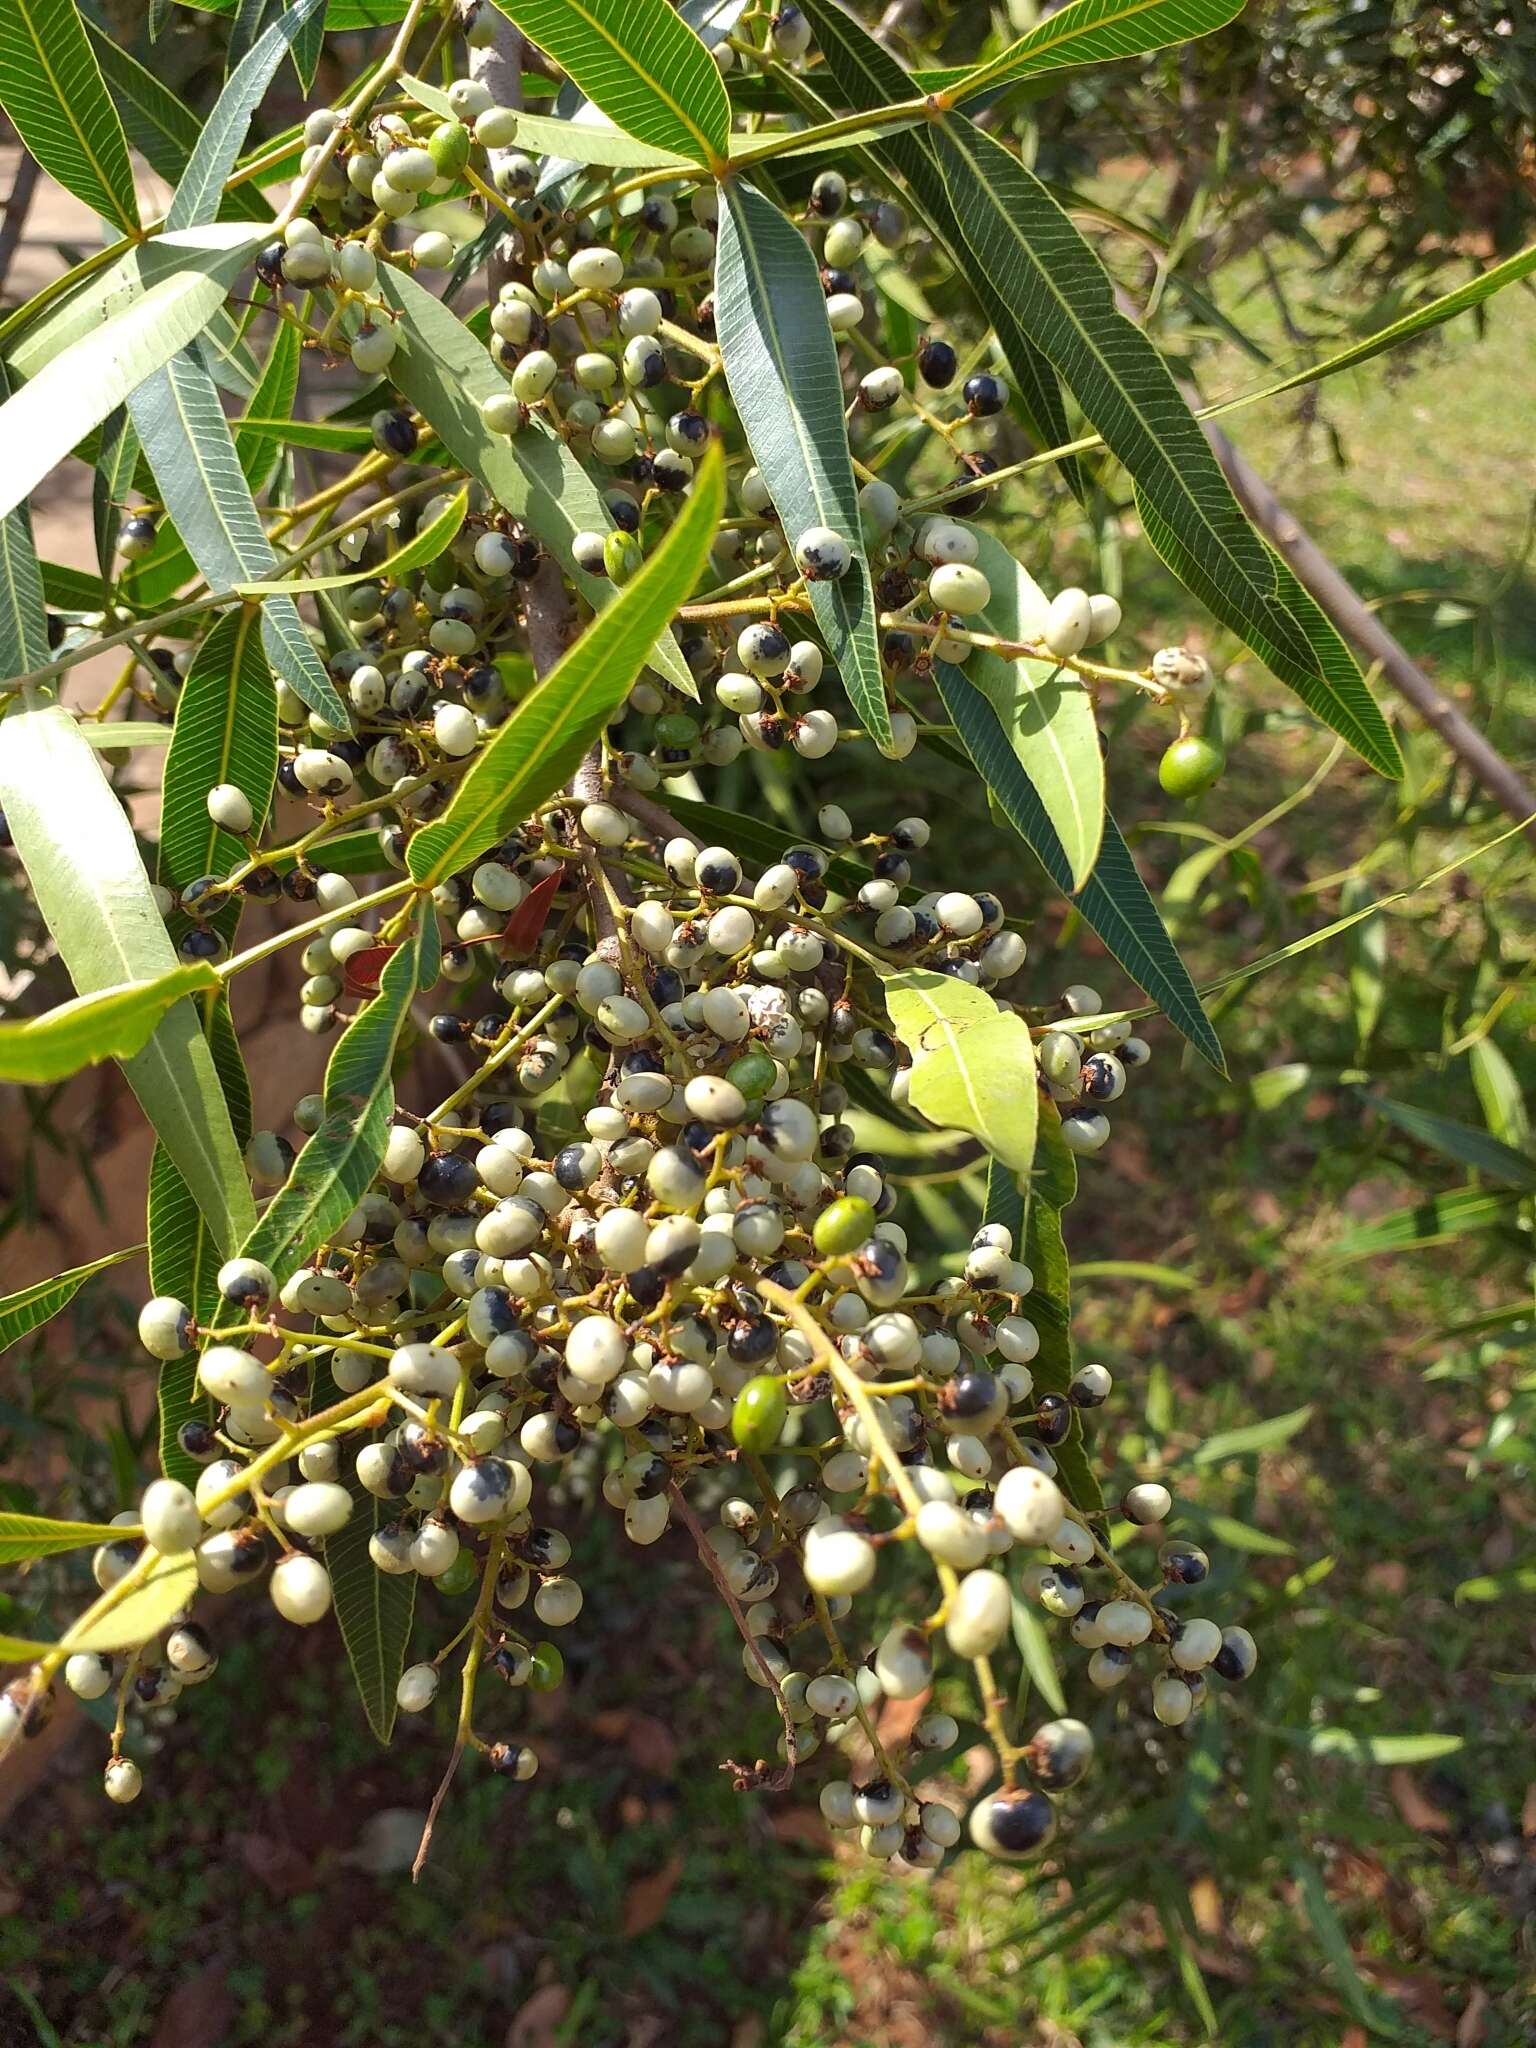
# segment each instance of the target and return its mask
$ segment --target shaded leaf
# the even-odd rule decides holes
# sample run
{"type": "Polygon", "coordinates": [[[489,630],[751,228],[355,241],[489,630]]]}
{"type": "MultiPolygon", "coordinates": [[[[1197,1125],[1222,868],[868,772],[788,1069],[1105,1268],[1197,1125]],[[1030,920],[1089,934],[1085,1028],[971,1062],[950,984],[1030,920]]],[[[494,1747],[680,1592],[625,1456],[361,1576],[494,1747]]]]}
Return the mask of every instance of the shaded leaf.
{"type": "MultiPolygon", "coordinates": [[[[90,45],[121,118],[128,142],[169,185],[176,185],[198,141],[201,125],[193,111],[153,71],[145,67],[104,27],[86,15],[85,26],[90,45]]],[[[248,184],[223,193],[220,209],[221,216],[271,222],[271,208],[248,184]]]]}
{"type": "Polygon", "coordinates": [[[1020,1652],[1024,1669],[1034,1687],[1055,1714],[1065,1715],[1067,1707],[1049,1636],[1038,1614],[1015,1593],[1011,1601],[1011,1627],[1014,1641],[1020,1652]]]}
{"type": "Polygon", "coordinates": [[[83,1618],[63,1636],[60,1647],[72,1653],[88,1651],[106,1653],[138,1646],[160,1633],[197,1595],[199,1581],[193,1553],[159,1557],[144,1581],[97,1619],[83,1618]]]}
{"type": "MultiPolygon", "coordinates": [[[[1023,1299],[1022,1313],[1037,1329],[1041,1346],[1030,1366],[1036,1386],[1043,1392],[1066,1394],[1074,1374],[1069,1263],[1063,1234],[1061,1212],[1035,1191],[1028,1202],[1025,1232],[1021,1252],[1033,1275],[1032,1291],[1023,1299]]],[[[1069,1432],[1064,1441],[1053,1447],[1059,1479],[1074,1507],[1082,1514],[1095,1515],[1103,1511],[1103,1496],[1096,1473],[1085,1452],[1081,1413],[1074,1406],[1069,1432]]]]}
{"type": "Polygon", "coordinates": [[[495,4],[574,81],[584,95],[626,134],[711,167],[727,155],[731,108],[717,65],[699,38],[664,0],[495,0],[495,4]]]}
{"type": "Polygon", "coordinates": [[[454,542],[468,510],[468,487],[457,492],[430,523],[420,529],[407,543],[375,566],[345,573],[298,578],[239,586],[242,597],[259,598],[275,593],[297,594],[342,588],[385,576],[398,578],[437,559],[454,542]]]}
{"type": "MultiPolygon", "coordinates": [[[[92,1276],[139,1255],[143,1247],[135,1246],[114,1252],[13,1292],[0,1299],[0,1351],[7,1349],[60,1312],[92,1276]]],[[[0,1515],[0,1535],[7,1518],[0,1515]]]]}
{"type": "MultiPolygon", "coordinates": [[[[0,518],[0,678],[16,677],[46,665],[51,658],[43,583],[33,539],[30,510],[23,501],[0,518]]],[[[9,394],[10,386],[4,366],[0,364],[0,399],[9,394]]]]}
{"type": "Polygon", "coordinates": [[[1503,1143],[1486,1131],[1394,1099],[1374,1095],[1369,1098],[1378,1112],[1421,1144],[1510,1186],[1536,1191],[1536,1159],[1503,1143]]]}
{"type": "Polygon", "coordinates": [[[1191,1454],[1191,1462],[1198,1466],[1213,1464],[1228,1458],[1275,1449],[1287,1442],[1308,1424],[1315,1410],[1309,1404],[1285,1414],[1216,1434],[1202,1442],[1191,1454]]]}
{"type": "Polygon", "coordinates": [[[32,156],[59,184],[101,216],[131,233],[139,229],[138,207],[123,129],[73,0],[0,0],[0,101],[32,156]]]}
{"type": "Polygon", "coordinates": [[[733,180],[722,188],[715,277],[715,324],[726,380],[758,469],[771,493],[789,545],[812,526],[828,527],[849,544],[852,560],[845,576],[809,585],[815,616],[854,708],[883,751],[891,751],[891,731],[880,662],[878,619],[863,541],[857,492],[847,438],[842,382],[816,260],[803,237],[778,208],[749,186],[733,180]]]}
{"type": "Polygon", "coordinates": [[[321,5],[323,0],[290,0],[236,65],[204,123],[165,215],[165,226],[172,230],[198,226],[216,217],[225,186],[244,142],[252,115],[288,49],[321,5]]]}
{"type": "Polygon", "coordinates": [[[692,492],[663,542],[550,672],[514,709],[457,787],[443,817],[413,834],[406,855],[416,882],[430,888],[462,866],[562,785],[629,691],[649,649],[697,580],[716,532],[724,501],[723,458],[713,448],[700,466],[692,492]]]}

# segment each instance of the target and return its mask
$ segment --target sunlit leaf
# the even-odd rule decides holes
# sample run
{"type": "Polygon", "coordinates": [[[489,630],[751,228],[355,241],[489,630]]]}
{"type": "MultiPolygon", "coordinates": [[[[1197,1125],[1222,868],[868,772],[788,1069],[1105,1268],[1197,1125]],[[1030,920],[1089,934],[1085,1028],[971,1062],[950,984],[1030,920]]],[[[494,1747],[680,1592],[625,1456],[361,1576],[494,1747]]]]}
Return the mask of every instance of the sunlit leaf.
{"type": "Polygon", "coordinates": [[[935,1125],[969,1131],[995,1157],[1017,1172],[1029,1172],[1034,1160],[1038,1104],[1033,1045],[1027,1024],[1017,1013],[1003,1011],[982,988],[922,967],[882,975],[882,993],[894,1026],[912,1056],[909,1100],[914,1108],[935,1125]]]}
{"type": "MultiPolygon", "coordinates": [[[[94,1261],[71,1268],[56,1276],[12,1292],[0,1299],[0,1351],[7,1349],[60,1312],[92,1276],[139,1255],[143,1247],[135,1246],[108,1254],[94,1261]]],[[[5,1517],[0,1516],[0,1534],[4,1533],[5,1517]]]]}
{"type": "Polygon", "coordinates": [[[62,187],[106,219],[133,233],[139,226],[137,203],[124,131],[73,0],[0,0],[0,102],[32,156],[62,187]]]}

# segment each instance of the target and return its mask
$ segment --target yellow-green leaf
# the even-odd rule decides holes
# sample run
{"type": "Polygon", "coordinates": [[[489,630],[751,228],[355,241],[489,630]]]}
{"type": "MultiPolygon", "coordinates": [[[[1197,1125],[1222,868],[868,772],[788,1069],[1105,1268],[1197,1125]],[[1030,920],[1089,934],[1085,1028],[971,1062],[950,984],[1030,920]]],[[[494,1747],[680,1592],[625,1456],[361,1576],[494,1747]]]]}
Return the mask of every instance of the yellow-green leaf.
{"type": "Polygon", "coordinates": [[[199,1583],[195,1557],[189,1552],[158,1558],[141,1585],[94,1619],[89,1614],[66,1633],[59,1646],[71,1654],[87,1651],[107,1653],[138,1646],[155,1636],[195,1599],[199,1583]]]}
{"type": "Polygon", "coordinates": [[[979,987],[929,969],[915,968],[884,976],[884,996],[893,1024],[912,1056],[909,1100],[914,1108],[935,1125],[966,1131],[981,1141],[990,1153],[1016,1172],[1028,1172],[1033,1165],[1038,1118],[1038,1102],[1033,1044],[1024,1018],[1003,1010],[979,987]]]}

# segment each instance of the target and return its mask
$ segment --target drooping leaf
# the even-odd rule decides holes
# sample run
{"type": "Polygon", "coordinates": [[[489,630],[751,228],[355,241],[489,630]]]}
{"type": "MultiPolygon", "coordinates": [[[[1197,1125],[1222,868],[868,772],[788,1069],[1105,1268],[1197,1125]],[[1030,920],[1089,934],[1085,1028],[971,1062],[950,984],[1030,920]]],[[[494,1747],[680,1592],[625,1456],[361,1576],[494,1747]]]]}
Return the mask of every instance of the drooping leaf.
{"type": "MultiPolygon", "coordinates": [[[[29,507],[21,502],[0,519],[0,678],[12,678],[46,665],[51,658],[42,578],[34,545],[29,507]]],[[[0,363],[0,399],[11,389],[4,368],[0,363]]]]}
{"type": "MultiPolygon", "coordinates": [[[[1034,1187],[1028,1201],[1025,1234],[1020,1251],[1033,1276],[1033,1287],[1021,1304],[1022,1315],[1034,1325],[1041,1345],[1030,1367],[1037,1387],[1043,1392],[1067,1394],[1074,1371],[1069,1263],[1063,1234],[1061,1212],[1034,1187]]],[[[1102,1513],[1103,1499],[1097,1475],[1084,1447],[1081,1413],[1074,1408],[1067,1438],[1053,1449],[1059,1477],[1074,1507],[1084,1514],[1102,1513]]]]}
{"type": "Polygon", "coordinates": [[[790,544],[811,527],[828,527],[848,543],[852,560],[846,575],[809,586],[816,619],[856,711],[883,751],[891,751],[891,732],[880,663],[878,620],[861,527],[857,490],[848,445],[842,382],[816,261],[803,237],[781,211],[749,186],[734,179],[722,188],[715,279],[715,320],[725,375],[735,407],[790,544]]]}
{"type": "Polygon", "coordinates": [[[0,1351],[5,1350],[60,1312],[91,1276],[139,1255],[143,1248],[135,1246],[109,1254],[92,1262],[74,1267],[58,1275],[15,1291],[0,1299],[0,1351]]]}
{"type": "Polygon", "coordinates": [[[346,1220],[372,1180],[382,1159],[394,1103],[392,1069],[414,995],[437,980],[440,944],[435,914],[429,909],[406,940],[393,952],[381,976],[379,993],[361,1011],[338,1040],[325,1072],[323,1120],[295,1159],[287,1181],[241,1246],[242,1255],[262,1260],[283,1282],[346,1220]]]}
{"type": "MultiPolygon", "coordinates": [[[[1030,439],[1041,447],[1062,447],[1070,438],[1065,407],[1056,371],[1017,318],[1010,298],[971,260],[940,171],[931,135],[927,132],[894,134],[869,150],[875,163],[904,182],[916,207],[974,292],[1007,362],[1013,393],[1013,407],[1030,439]]],[[[873,109],[906,101],[919,89],[916,81],[877,40],[834,0],[807,0],[806,9],[831,76],[854,109],[873,109]]],[[[1063,457],[1059,469],[1071,489],[1082,497],[1085,487],[1077,460],[1063,457]]],[[[826,105],[796,77],[792,87],[796,97],[825,116],[826,105]]]]}
{"type": "MultiPolygon", "coordinates": [[[[380,273],[380,290],[401,316],[390,376],[433,429],[459,465],[477,478],[505,510],[524,522],[557,559],[582,595],[597,609],[613,599],[615,584],[578,567],[571,543],[580,531],[608,531],[613,524],[598,490],[562,440],[537,418],[510,440],[490,433],[479,412],[486,397],[507,391],[506,382],[479,341],[443,303],[401,271],[391,268],[380,273]]],[[[647,658],[669,683],[695,699],[698,688],[670,633],[663,636],[647,658]]]]}
{"type": "Polygon", "coordinates": [[[423,527],[403,546],[374,567],[349,572],[242,585],[239,590],[244,598],[259,598],[276,593],[290,595],[344,588],[384,576],[397,578],[435,561],[451,544],[461,528],[468,509],[468,490],[462,488],[427,525],[423,527]]]}
{"type": "MultiPolygon", "coordinates": [[[[128,820],[74,718],[56,704],[38,700],[6,717],[0,749],[0,798],[37,902],[76,988],[85,996],[132,981],[156,981],[182,971],[149,885],[128,820]]],[[[124,1070],[149,1119],[192,1190],[220,1246],[231,1249],[248,1231],[255,1216],[247,1179],[194,1004],[180,999],[164,1013],[145,1047],[124,1062],[124,1070]]]]}
{"type": "MultiPolygon", "coordinates": [[[[239,462],[231,432],[208,372],[185,350],[158,368],[130,397],[129,410],[169,514],[203,577],[216,590],[269,580],[278,564],[239,462]]],[[[347,712],[314,650],[290,594],[270,595],[262,606],[261,636],[268,661],[310,707],[339,729],[348,728],[347,712]]]]}
{"type": "Polygon", "coordinates": [[[1034,1160],[1038,1105],[1033,1044],[1026,1022],[1016,1013],[1002,1011],[983,989],[929,969],[913,968],[882,975],[882,993],[894,1026],[912,1056],[909,1102],[934,1125],[968,1131],[996,1158],[1020,1174],[1031,1170],[1034,1160]]]}
{"type": "MultiPolygon", "coordinates": [[[[1124,969],[1212,1065],[1226,1072],[1220,1045],[1187,970],[1161,920],[1112,816],[1106,814],[1101,853],[1074,906],[1124,969]]],[[[958,667],[943,662],[935,663],[935,680],[964,746],[1012,824],[1058,888],[1071,895],[1071,870],[1055,831],[991,709],[958,667]]]]}
{"type": "Polygon", "coordinates": [[[133,233],[140,224],[125,135],[74,0],[0,0],[0,102],[32,156],[62,187],[106,219],[133,233]]]}
{"type": "Polygon", "coordinates": [[[977,93],[1063,67],[1109,62],[1192,40],[1226,25],[1241,12],[1246,0],[1074,0],[1047,16],[997,55],[975,66],[924,70],[914,76],[914,87],[926,93],[944,92],[962,104],[977,93]]]}
{"type": "Polygon", "coordinates": [[[157,1558],[143,1582],[96,1619],[83,1619],[65,1633],[60,1646],[72,1654],[90,1651],[104,1654],[138,1646],[157,1635],[196,1598],[199,1583],[195,1556],[189,1552],[157,1558]]]}
{"type": "Polygon", "coordinates": [[[1521,1189],[1492,1191],[1469,1186],[1402,1208],[1341,1235],[1328,1250],[1328,1258],[1341,1262],[1379,1254],[1429,1246],[1459,1235],[1513,1222],[1523,1197],[1521,1189]]]}
{"type": "MultiPolygon", "coordinates": [[[[173,187],[181,176],[198,140],[201,125],[193,111],[153,71],[145,67],[105,28],[86,13],[86,33],[122,122],[130,146],[141,154],[160,177],[173,187]]],[[[271,209],[253,188],[246,184],[225,191],[220,208],[221,217],[271,222],[271,209]]]]}
{"type": "Polygon", "coordinates": [[[1536,1190],[1536,1159],[1502,1142],[1487,1131],[1428,1110],[1379,1095],[1369,1097],[1378,1112],[1418,1142],[1447,1157],[1510,1186],[1526,1190],[1536,1190]]]}
{"type": "MultiPolygon", "coordinates": [[[[393,1507],[365,1489],[356,1476],[354,1459],[344,1456],[339,1477],[353,1498],[353,1512],[341,1530],[325,1539],[325,1562],[332,1581],[333,1606],[355,1683],[369,1725],[381,1745],[390,1743],[397,1712],[397,1690],[409,1643],[418,1577],[413,1571],[400,1574],[379,1571],[369,1552],[369,1542],[378,1529],[394,1519],[393,1507]]],[[[317,1370],[314,1408],[321,1411],[341,1398],[327,1370],[317,1370]]]]}
{"type": "MultiPolygon", "coordinates": [[[[113,311],[111,294],[82,293],[82,302],[109,314],[103,325],[90,326],[48,358],[0,410],[0,434],[8,454],[0,484],[0,513],[14,508],[96,426],[200,332],[222,305],[228,282],[257,244],[252,230],[244,223],[200,229],[200,239],[219,233],[223,246],[185,245],[164,237],[132,253],[114,284],[119,298],[113,311]],[[159,274],[146,288],[143,277],[152,270],[159,274]],[[240,238],[231,246],[227,238],[232,231],[240,238]]],[[[31,334],[9,354],[12,368],[21,367],[48,345],[31,334]]],[[[70,329],[83,309],[72,302],[67,310],[70,329]]]]}
{"type": "MultiPolygon", "coordinates": [[[[1049,660],[1006,657],[988,650],[977,650],[965,664],[966,679],[988,700],[1047,817],[1068,864],[1073,891],[1082,889],[1097,859],[1104,832],[1104,765],[1092,699],[1079,679],[1049,660]]],[[[977,622],[986,630],[1006,640],[1033,640],[1043,636],[1050,603],[1023,565],[985,528],[969,527],[977,543],[977,564],[991,584],[992,598],[977,622]]]]}
{"type": "MultiPolygon", "coordinates": [[[[122,1540],[126,1532],[123,1526],[76,1522],[9,1512],[0,1512],[0,1563],[10,1563],[34,1557],[60,1554],[74,1549],[122,1540]]],[[[115,1258],[128,1257],[129,1253],[120,1253],[115,1258]]]]}
{"type": "Polygon", "coordinates": [[[711,168],[727,156],[731,107],[718,68],[700,39],[664,0],[495,0],[495,4],[541,49],[561,67],[587,97],[627,134],[711,168]]]}
{"type": "MultiPolygon", "coordinates": [[[[173,733],[163,775],[159,881],[175,892],[204,875],[228,875],[246,858],[242,840],[214,823],[205,804],[209,790],[231,783],[250,800],[258,833],[271,801],[278,761],[277,705],[270,672],[261,650],[257,611],[243,605],[222,615],[197,651],[178,698],[173,733]]],[[[231,942],[240,911],[238,898],[212,920],[221,937],[231,942]]]]}
{"type": "Polygon", "coordinates": [[[114,985],[68,1000],[35,1018],[0,1021],[0,1079],[32,1086],[53,1082],[107,1059],[130,1060],[148,1044],[168,1010],[184,997],[219,986],[211,964],[195,962],[175,966],[151,983],[138,981],[114,985]]]}
{"type": "Polygon", "coordinates": [[[1214,1464],[1228,1458],[1264,1452],[1281,1446],[1307,1426],[1314,1412],[1310,1404],[1281,1415],[1219,1433],[1207,1439],[1191,1453],[1191,1462],[1196,1465],[1214,1464]]]}
{"type": "Polygon", "coordinates": [[[429,888],[469,861],[562,784],[629,691],[648,650],[695,583],[707,557],[723,509],[723,460],[713,448],[700,466],[689,499],[660,546],[548,674],[515,708],[458,786],[442,818],[414,833],[406,853],[411,875],[429,888]]]}
{"type": "Polygon", "coordinates": [[[323,0],[289,0],[236,65],[207,118],[165,215],[165,226],[172,230],[200,225],[216,217],[223,191],[242,147],[252,115],[283,58],[318,9],[323,0]]]}
{"type": "Polygon", "coordinates": [[[1169,564],[1214,611],[1241,614],[1243,638],[1268,660],[1267,647],[1283,657],[1289,682],[1316,713],[1385,775],[1400,775],[1401,763],[1390,729],[1337,634],[1319,644],[1316,607],[1297,609],[1274,556],[1244,519],[1209,444],[1179,393],[1169,370],[1141,328],[1117,310],[1109,278],[1062,208],[1014,155],[964,117],[949,115],[931,131],[946,189],[973,259],[1014,306],[1027,332],[1073,390],[1088,416],[1136,482],[1138,500],[1177,547],[1178,560],[1169,564]]]}

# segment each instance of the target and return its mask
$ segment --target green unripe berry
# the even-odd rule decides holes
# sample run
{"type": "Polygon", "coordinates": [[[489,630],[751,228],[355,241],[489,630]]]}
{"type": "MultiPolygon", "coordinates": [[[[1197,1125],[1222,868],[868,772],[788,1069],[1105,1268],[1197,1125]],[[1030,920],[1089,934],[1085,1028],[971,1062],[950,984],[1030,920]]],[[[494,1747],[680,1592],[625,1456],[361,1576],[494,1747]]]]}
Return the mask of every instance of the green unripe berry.
{"type": "Polygon", "coordinates": [[[813,1240],[816,1250],[824,1257],[835,1257],[854,1252],[871,1237],[876,1221],[875,1211],[867,1200],[854,1196],[845,1196],[831,1203],[817,1218],[813,1227],[813,1240]]]}
{"type": "Polygon", "coordinates": [[[542,1642],[533,1647],[532,1664],[528,1680],[531,1690],[542,1692],[553,1692],[563,1682],[565,1667],[563,1655],[555,1644],[548,1642],[542,1642]]]}
{"type": "Polygon", "coordinates": [[[659,715],[655,722],[654,735],[657,745],[668,748],[689,748],[697,741],[699,730],[697,721],[687,713],[673,712],[659,715]]]}
{"type": "Polygon", "coordinates": [[[617,529],[606,534],[603,545],[603,561],[605,573],[616,583],[624,583],[640,568],[644,559],[642,550],[632,537],[617,529]]]}
{"type": "Polygon", "coordinates": [[[777,1073],[777,1064],[770,1054],[763,1052],[752,1052],[743,1055],[732,1062],[726,1070],[726,1078],[748,1098],[762,1097],[773,1084],[777,1073]]]}
{"type": "Polygon", "coordinates": [[[782,1381],[770,1375],[758,1375],[747,1382],[737,1394],[732,1412],[731,1424],[732,1438],[740,1449],[760,1454],[770,1451],[778,1440],[787,1414],[788,1400],[782,1381]]]}
{"type": "Polygon", "coordinates": [[[1209,740],[1196,735],[1185,735],[1171,744],[1163,755],[1159,767],[1159,782],[1165,793],[1179,800],[1191,800],[1212,788],[1224,771],[1226,760],[1224,752],[1209,740]]]}
{"type": "Polygon", "coordinates": [[[469,158],[471,137],[469,131],[462,122],[456,120],[443,123],[432,133],[427,144],[428,152],[440,176],[455,177],[463,170],[469,158]]]}
{"type": "Polygon", "coordinates": [[[449,1566],[436,1576],[434,1583],[438,1591],[449,1597],[460,1597],[473,1589],[478,1582],[478,1568],[473,1552],[461,1549],[449,1566]]]}

